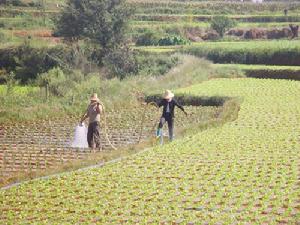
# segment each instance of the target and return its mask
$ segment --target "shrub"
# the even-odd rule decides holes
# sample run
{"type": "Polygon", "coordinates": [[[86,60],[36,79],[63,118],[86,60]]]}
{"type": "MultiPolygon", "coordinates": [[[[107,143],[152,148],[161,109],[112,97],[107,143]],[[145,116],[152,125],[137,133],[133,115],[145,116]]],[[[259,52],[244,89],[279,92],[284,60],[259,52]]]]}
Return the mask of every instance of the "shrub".
{"type": "Polygon", "coordinates": [[[160,38],[158,33],[152,30],[147,30],[146,32],[142,34],[137,38],[136,45],[139,46],[147,46],[158,45],[160,38]]]}
{"type": "Polygon", "coordinates": [[[38,74],[42,74],[55,67],[60,67],[66,70],[79,69],[83,71],[88,73],[92,69],[98,66],[92,63],[93,60],[97,60],[100,53],[96,48],[92,49],[92,46],[67,46],[69,47],[62,46],[58,46],[51,48],[34,48],[26,44],[16,47],[4,48],[0,49],[0,68],[4,69],[8,71],[14,71],[16,74],[16,78],[20,80],[23,85],[31,81],[36,79],[38,74]]]}
{"type": "Polygon", "coordinates": [[[123,79],[127,76],[131,75],[136,74],[138,70],[136,61],[133,54],[132,50],[127,46],[123,46],[114,49],[107,54],[104,58],[104,65],[108,68],[110,72],[110,76],[114,77],[115,76],[121,79],[123,79]]]}
{"type": "Polygon", "coordinates": [[[158,41],[158,45],[162,46],[179,45],[184,45],[189,43],[189,41],[179,36],[170,36],[162,38],[158,41]]]}
{"type": "Polygon", "coordinates": [[[79,83],[83,81],[83,75],[79,72],[75,72],[67,74],[61,69],[58,67],[56,67],[52,69],[45,73],[39,74],[37,78],[37,82],[36,82],[39,86],[44,87],[53,95],[56,96],[60,96],[60,97],[64,96],[74,87],[76,83],[79,83]]]}
{"type": "Polygon", "coordinates": [[[136,57],[137,62],[138,66],[138,72],[140,75],[153,76],[158,76],[163,75],[168,72],[168,71],[179,63],[179,59],[178,55],[161,54],[141,53],[136,53],[135,57],[136,57]]]}
{"type": "Polygon", "coordinates": [[[229,29],[235,26],[236,26],[236,21],[226,16],[214,16],[211,20],[210,24],[211,28],[215,30],[221,37],[223,37],[225,32],[229,29]]]}
{"type": "MultiPolygon", "coordinates": [[[[179,104],[187,106],[223,106],[225,102],[226,102],[232,98],[227,97],[223,97],[215,96],[211,97],[207,96],[199,96],[183,94],[178,94],[177,96],[176,94],[176,99],[179,104]]],[[[153,102],[157,103],[158,104],[161,100],[161,94],[158,94],[154,95],[150,95],[146,96],[144,100],[148,103],[153,102]]]]}

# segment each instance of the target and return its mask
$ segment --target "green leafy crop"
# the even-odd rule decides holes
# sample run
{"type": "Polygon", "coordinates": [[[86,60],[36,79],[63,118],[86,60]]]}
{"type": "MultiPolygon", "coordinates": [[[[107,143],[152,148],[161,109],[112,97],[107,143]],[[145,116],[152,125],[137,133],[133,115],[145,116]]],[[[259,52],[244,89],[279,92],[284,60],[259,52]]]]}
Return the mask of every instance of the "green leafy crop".
{"type": "Polygon", "coordinates": [[[33,181],[11,189],[0,192],[0,221],[5,224],[25,224],[29,223],[46,224],[228,224],[294,224],[300,220],[300,156],[300,108],[299,103],[300,83],[295,81],[281,80],[263,80],[245,78],[241,79],[222,79],[212,80],[179,91],[200,96],[204,95],[238,97],[242,100],[238,119],[223,126],[206,130],[195,135],[191,135],[167,145],[155,148],[117,163],[105,167],[70,173],[46,180],[33,181]]]}

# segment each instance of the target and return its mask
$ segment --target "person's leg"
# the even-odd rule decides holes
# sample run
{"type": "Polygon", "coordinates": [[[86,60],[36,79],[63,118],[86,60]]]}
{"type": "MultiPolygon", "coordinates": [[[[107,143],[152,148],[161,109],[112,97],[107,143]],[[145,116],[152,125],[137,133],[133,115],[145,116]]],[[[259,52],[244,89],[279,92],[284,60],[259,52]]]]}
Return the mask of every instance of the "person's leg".
{"type": "Polygon", "coordinates": [[[173,141],[174,135],[174,119],[171,117],[167,119],[168,124],[169,138],[170,141],[173,141]]]}
{"type": "Polygon", "coordinates": [[[101,144],[100,133],[100,123],[97,122],[97,124],[96,122],[94,128],[93,133],[93,137],[95,145],[95,148],[100,149],[101,144]]]}
{"type": "Polygon", "coordinates": [[[87,140],[89,148],[92,148],[93,136],[93,129],[92,124],[89,124],[88,127],[87,140]]]}
{"type": "Polygon", "coordinates": [[[91,136],[92,136],[91,140],[92,138],[91,143],[92,149],[96,149],[97,148],[99,144],[97,143],[100,143],[100,134],[99,130],[100,132],[99,126],[97,122],[93,122],[92,125],[92,132],[91,136]]]}
{"type": "Polygon", "coordinates": [[[160,143],[162,146],[163,142],[163,135],[162,130],[164,123],[165,125],[166,119],[163,117],[161,117],[160,122],[158,126],[157,133],[157,137],[160,137],[160,143]]]}
{"type": "Polygon", "coordinates": [[[157,130],[157,136],[161,136],[162,135],[162,131],[163,125],[164,125],[166,121],[164,117],[161,117],[157,130]]]}

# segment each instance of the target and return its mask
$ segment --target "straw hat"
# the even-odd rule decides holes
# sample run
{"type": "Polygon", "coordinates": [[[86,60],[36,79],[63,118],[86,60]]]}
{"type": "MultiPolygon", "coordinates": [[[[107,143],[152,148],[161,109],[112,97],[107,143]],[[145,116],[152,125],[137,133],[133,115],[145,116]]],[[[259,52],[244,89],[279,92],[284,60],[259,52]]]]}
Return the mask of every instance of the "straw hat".
{"type": "Polygon", "coordinates": [[[96,93],[94,93],[93,95],[92,93],[92,97],[91,95],[90,101],[95,101],[99,102],[99,99],[96,93]]]}
{"type": "Polygon", "coordinates": [[[170,90],[166,90],[163,96],[164,99],[169,99],[174,97],[174,95],[170,90]]]}

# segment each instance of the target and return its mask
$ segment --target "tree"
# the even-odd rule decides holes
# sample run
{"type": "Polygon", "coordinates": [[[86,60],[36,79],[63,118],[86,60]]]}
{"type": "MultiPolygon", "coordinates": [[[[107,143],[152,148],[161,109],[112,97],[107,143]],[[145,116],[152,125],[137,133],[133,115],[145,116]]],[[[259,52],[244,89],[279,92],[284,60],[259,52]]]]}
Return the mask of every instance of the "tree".
{"type": "Polygon", "coordinates": [[[237,24],[235,20],[228,18],[230,17],[224,16],[214,16],[211,20],[210,24],[211,28],[215,30],[221,37],[223,37],[225,32],[229,29],[233,27],[237,24]]]}
{"type": "Polygon", "coordinates": [[[68,0],[67,4],[56,22],[56,33],[59,35],[72,40],[83,38],[88,38],[97,43],[104,49],[108,49],[116,45],[124,43],[125,32],[129,19],[133,13],[131,8],[128,7],[124,0],[68,0]]]}
{"type": "Polygon", "coordinates": [[[138,67],[137,62],[131,49],[127,46],[122,46],[111,51],[104,57],[104,61],[106,66],[109,70],[109,71],[113,76],[117,76],[118,78],[123,79],[127,76],[132,75],[137,73],[138,69],[138,67]]]}

